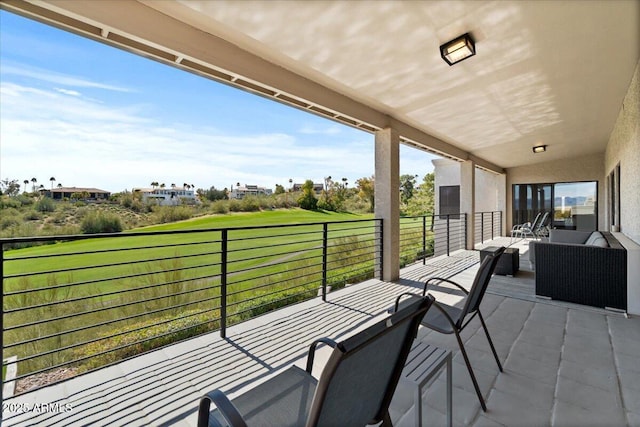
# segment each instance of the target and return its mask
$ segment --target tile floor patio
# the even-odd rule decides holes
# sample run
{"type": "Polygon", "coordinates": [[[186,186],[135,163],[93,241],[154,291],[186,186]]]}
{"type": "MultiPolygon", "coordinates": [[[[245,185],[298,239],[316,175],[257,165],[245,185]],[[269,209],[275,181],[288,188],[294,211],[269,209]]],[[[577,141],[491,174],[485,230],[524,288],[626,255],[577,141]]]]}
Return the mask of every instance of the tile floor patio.
{"type": "MultiPolygon", "coordinates": [[[[487,413],[482,412],[454,338],[420,328],[419,339],[454,351],[453,376],[454,425],[467,426],[640,426],[640,319],[593,308],[538,299],[533,295],[533,273],[528,271],[527,242],[518,242],[521,252],[521,270],[515,277],[494,276],[482,305],[482,311],[504,367],[504,373],[499,372],[478,321],[474,320],[463,333],[470,358],[488,406],[487,413]]],[[[409,286],[419,286],[421,276],[449,276],[469,287],[477,269],[479,256],[477,251],[460,251],[449,257],[442,257],[402,269],[399,283],[369,280],[330,294],[327,304],[315,299],[230,327],[225,341],[216,333],[188,340],[86,375],[5,401],[5,405],[15,404],[58,403],[69,411],[11,413],[3,410],[3,426],[37,426],[118,425],[195,426],[198,399],[205,392],[217,387],[234,395],[294,363],[304,366],[307,345],[317,337],[326,336],[341,339],[365,327],[383,316],[395,297],[409,286]]],[[[423,396],[424,413],[429,425],[445,425],[445,382],[442,374],[426,390],[423,396]]],[[[413,397],[410,390],[400,384],[390,408],[395,426],[413,425],[413,397]]],[[[436,299],[449,303],[461,301],[460,295],[435,289],[436,299]]],[[[508,244],[508,239],[499,239],[489,244],[508,244]]]]}

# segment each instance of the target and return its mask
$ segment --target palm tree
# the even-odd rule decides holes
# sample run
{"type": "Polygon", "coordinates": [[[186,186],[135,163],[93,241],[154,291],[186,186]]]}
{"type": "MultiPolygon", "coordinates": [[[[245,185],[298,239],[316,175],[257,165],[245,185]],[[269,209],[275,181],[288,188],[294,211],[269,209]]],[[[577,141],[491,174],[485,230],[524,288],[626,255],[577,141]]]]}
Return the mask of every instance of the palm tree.
{"type": "Polygon", "coordinates": [[[166,187],[165,183],[161,183],[163,184],[160,184],[160,188],[163,189],[166,187]]]}
{"type": "Polygon", "coordinates": [[[158,185],[159,185],[157,181],[153,181],[152,183],[151,181],[151,185],[154,190],[158,185]]]}
{"type": "Polygon", "coordinates": [[[33,182],[32,188],[32,190],[34,193],[36,188],[35,185],[37,182],[37,180],[34,176],[31,180],[32,184],[33,182]]]}
{"type": "Polygon", "coordinates": [[[54,177],[50,177],[50,179],[49,179],[51,183],[51,189],[53,189],[53,184],[56,180],[56,178],[54,177]]]}
{"type": "Polygon", "coordinates": [[[24,192],[26,193],[27,189],[27,184],[28,186],[29,181],[30,180],[26,179],[22,182],[26,185],[25,186],[24,192]]]}
{"type": "Polygon", "coordinates": [[[58,183],[57,186],[57,188],[62,188],[62,184],[60,183],[58,183]]]}

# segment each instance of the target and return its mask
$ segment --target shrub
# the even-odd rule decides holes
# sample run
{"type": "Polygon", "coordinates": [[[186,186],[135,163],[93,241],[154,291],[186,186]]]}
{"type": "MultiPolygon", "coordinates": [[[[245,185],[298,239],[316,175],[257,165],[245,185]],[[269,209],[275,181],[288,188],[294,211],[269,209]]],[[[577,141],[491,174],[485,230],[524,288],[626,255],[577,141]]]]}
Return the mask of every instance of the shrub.
{"type": "Polygon", "coordinates": [[[260,210],[260,204],[257,198],[255,197],[246,197],[242,199],[241,204],[241,210],[245,212],[249,212],[258,211],[260,210]]]}
{"type": "Polygon", "coordinates": [[[123,228],[120,218],[113,214],[101,212],[91,212],[84,217],[81,224],[81,231],[86,234],[105,233],[121,232],[123,228]]]}
{"type": "Polygon", "coordinates": [[[221,214],[227,214],[229,211],[228,201],[226,200],[217,200],[211,204],[211,209],[214,213],[221,214]]]}
{"type": "Polygon", "coordinates": [[[35,210],[31,210],[26,212],[23,217],[26,221],[34,220],[38,220],[42,219],[43,216],[42,216],[41,212],[35,210]]]}
{"type": "Polygon", "coordinates": [[[229,211],[234,212],[238,212],[242,211],[242,205],[240,201],[236,199],[232,199],[228,201],[228,207],[229,211]]]}
{"type": "Polygon", "coordinates": [[[186,206],[157,206],[153,208],[153,209],[157,222],[162,223],[166,223],[190,219],[193,215],[193,209],[186,206]]]}
{"type": "Polygon", "coordinates": [[[43,197],[35,203],[35,207],[36,211],[43,212],[54,212],[55,210],[55,203],[52,199],[47,197],[43,197]]]}

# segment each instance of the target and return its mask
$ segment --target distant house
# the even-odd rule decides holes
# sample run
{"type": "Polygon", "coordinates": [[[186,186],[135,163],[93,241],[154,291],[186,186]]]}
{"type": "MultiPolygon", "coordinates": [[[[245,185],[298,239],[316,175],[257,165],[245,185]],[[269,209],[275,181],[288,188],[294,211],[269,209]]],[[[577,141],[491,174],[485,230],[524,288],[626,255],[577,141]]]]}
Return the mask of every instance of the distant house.
{"type": "Polygon", "coordinates": [[[68,187],[59,187],[61,188],[49,189],[40,189],[40,193],[49,198],[56,200],[72,199],[73,194],[81,195],[82,193],[88,194],[88,197],[78,196],[84,200],[95,201],[108,200],[111,194],[110,192],[94,188],[68,187]]]}
{"type": "Polygon", "coordinates": [[[181,203],[183,199],[188,203],[196,203],[196,198],[194,190],[187,190],[183,188],[133,188],[132,193],[141,193],[143,203],[144,202],[155,202],[160,205],[167,206],[177,205],[181,203]]]}
{"type": "MultiPolygon", "coordinates": [[[[313,190],[315,194],[320,194],[324,189],[324,184],[320,183],[314,183],[313,186],[313,190]]],[[[302,191],[302,188],[304,184],[293,184],[292,191],[294,192],[298,192],[302,191]]]]}
{"type": "Polygon", "coordinates": [[[239,186],[231,190],[229,194],[229,199],[242,199],[247,196],[272,195],[272,190],[264,187],[260,187],[256,185],[245,185],[243,186],[239,186]]]}

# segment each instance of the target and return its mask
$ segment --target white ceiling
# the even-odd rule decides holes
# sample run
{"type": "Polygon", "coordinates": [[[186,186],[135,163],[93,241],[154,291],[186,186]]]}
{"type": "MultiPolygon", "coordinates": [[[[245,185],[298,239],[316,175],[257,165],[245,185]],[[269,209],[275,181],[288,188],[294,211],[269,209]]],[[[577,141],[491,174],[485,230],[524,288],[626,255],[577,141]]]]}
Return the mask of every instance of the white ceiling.
{"type": "MultiPolygon", "coordinates": [[[[180,27],[153,29],[154,19],[142,20],[140,14],[169,16],[171,22],[218,37],[253,55],[370,108],[502,168],[604,151],[640,55],[640,0],[611,1],[292,1],[169,1],[141,0],[109,3],[118,7],[118,14],[102,19],[109,11],[100,2],[48,1],[35,3],[104,29],[123,33],[147,45],[169,48],[178,57],[184,53],[173,41],[180,39],[180,27]],[[451,67],[440,58],[439,45],[468,31],[476,38],[477,55],[451,67]],[[540,144],[548,145],[548,152],[534,156],[530,147],[540,144]]],[[[195,60],[225,69],[223,64],[212,64],[213,45],[184,47],[195,60]]]]}

